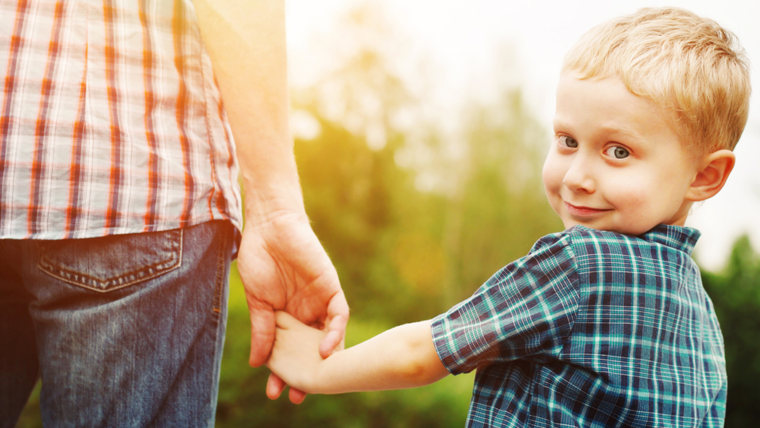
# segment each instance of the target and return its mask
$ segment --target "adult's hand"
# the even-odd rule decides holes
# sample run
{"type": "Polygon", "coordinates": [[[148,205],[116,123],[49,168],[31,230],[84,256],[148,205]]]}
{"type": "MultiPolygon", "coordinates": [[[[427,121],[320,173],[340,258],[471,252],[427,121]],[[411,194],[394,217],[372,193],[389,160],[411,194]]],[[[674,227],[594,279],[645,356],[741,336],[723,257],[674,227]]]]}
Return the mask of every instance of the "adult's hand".
{"type": "Polygon", "coordinates": [[[244,230],[238,261],[238,269],[245,288],[252,328],[250,362],[253,367],[266,363],[273,343],[275,331],[275,310],[286,311],[304,323],[326,329],[328,333],[320,346],[320,353],[324,358],[343,342],[349,311],[336,271],[304,215],[283,213],[263,221],[249,221],[244,230]]]}
{"type": "MultiPolygon", "coordinates": [[[[325,329],[327,334],[320,344],[320,354],[325,358],[335,349],[342,346],[349,314],[348,306],[340,285],[336,271],[304,215],[281,213],[260,221],[253,219],[248,221],[244,230],[238,261],[238,269],[245,288],[252,330],[251,341],[250,364],[255,367],[266,363],[273,344],[275,333],[275,310],[284,310],[305,323],[325,329]]],[[[273,374],[267,384],[267,396],[277,399],[286,385],[273,374]]],[[[295,403],[303,401],[305,395],[299,391],[291,389],[290,400],[295,403]]]]}

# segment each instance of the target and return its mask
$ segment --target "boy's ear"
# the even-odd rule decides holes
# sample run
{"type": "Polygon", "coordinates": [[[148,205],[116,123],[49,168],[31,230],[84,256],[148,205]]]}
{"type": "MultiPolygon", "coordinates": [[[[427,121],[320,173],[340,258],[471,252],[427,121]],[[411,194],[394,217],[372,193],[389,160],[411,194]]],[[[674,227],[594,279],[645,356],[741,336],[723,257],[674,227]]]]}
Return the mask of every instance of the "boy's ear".
{"type": "Polygon", "coordinates": [[[731,151],[726,149],[722,149],[708,154],[703,158],[698,171],[690,187],[687,198],[692,201],[700,201],[708,199],[718,193],[724,185],[735,164],[735,154],[731,151]]]}

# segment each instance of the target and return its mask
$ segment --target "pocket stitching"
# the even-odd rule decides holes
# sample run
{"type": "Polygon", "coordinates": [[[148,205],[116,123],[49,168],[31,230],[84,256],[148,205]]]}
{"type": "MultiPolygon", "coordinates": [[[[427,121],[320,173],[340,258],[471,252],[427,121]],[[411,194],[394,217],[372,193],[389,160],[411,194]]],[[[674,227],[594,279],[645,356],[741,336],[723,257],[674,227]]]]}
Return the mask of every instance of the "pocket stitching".
{"type": "Polygon", "coordinates": [[[74,270],[62,268],[55,266],[48,258],[43,256],[38,263],[38,267],[41,271],[50,276],[72,285],[100,293],[106,293],[118,290],[145,281],[155,278],[178,268],[182,265],[182,259],[184,231],[180,230],[178,244],[179,248],[177,252],[172,252],[170,257],[166,260],[109,278],[103,280],[99,278],[81,273],[74,270]],[[112,287],[113,283],[118,283],[118,286],[112,287]],[[101,288],[96,287],[95,285],[101,286],[101,288]],[[125,282],[125,278],[130,278],[125,282]]]}

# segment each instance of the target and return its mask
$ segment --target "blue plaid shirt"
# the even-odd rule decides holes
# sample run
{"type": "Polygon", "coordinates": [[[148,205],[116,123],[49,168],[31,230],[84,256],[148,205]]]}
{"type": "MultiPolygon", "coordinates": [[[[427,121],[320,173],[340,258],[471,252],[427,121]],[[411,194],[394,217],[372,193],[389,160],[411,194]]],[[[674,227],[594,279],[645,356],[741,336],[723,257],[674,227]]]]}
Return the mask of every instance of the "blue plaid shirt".
{"type": "Polygon", "coordinates": [[[723,426],[727,382],[722,335],[711,302],[703,288],[699,270],[690,255],[700,233],[695,229],[662,225],[641,236],[635,237],[577,226],[563,232],[546,236],[537,242],[528,255],[502,268],[468,299],[433,320],[433,340],[441,361],[454,374],[477,370],[467,426],[554,427],[645,427],[674,426],[704,427],[723,426]]]}

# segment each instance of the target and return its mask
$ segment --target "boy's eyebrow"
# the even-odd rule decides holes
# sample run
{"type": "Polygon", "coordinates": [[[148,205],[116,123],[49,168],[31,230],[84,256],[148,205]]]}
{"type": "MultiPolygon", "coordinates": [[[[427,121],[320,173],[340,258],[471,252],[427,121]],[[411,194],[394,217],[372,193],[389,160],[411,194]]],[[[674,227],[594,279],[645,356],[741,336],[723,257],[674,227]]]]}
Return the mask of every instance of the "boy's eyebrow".
{"type": "MultiPolygon", "coordinates": [[[[616,124],[600,124],[596,126],[599,132],[635,140],[641,140],[645,138],[633,128],[629,127],[624,124],[620,125],[616,124]]],[[[555,117],[553,121],[553,128],[555,132],[562,130],[571,133],[574,131],[573,126],[569,125],[569,122],[564,121],[560,118],[555,117]]]]}
{"type": "Polygon", "coordinates": [[[567,129],[567,125],[566,125],[561,121],[563,120],[558,119],[557,116],[554,116],[554,120],[552,120],[552,126],[556,132],[557,129],[567,129]]]}
{"type": "Polygon", "coordinates": [[[609,134],[622,136],[628,139],[641,140],[644,138],[641,134],[634,129],[624,125],[620,126],[600,125],[600,130],[609,134]]]}
{"type": "Polygon", "coordinates": [[[565,129],[569,128],[566,123],[556,116],[555,116],[552,122],[552,125],[555,132],[560,129],[565,129]]]}

